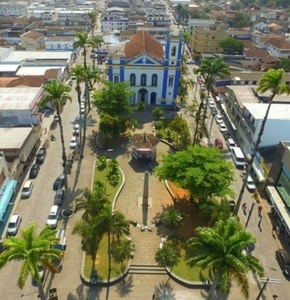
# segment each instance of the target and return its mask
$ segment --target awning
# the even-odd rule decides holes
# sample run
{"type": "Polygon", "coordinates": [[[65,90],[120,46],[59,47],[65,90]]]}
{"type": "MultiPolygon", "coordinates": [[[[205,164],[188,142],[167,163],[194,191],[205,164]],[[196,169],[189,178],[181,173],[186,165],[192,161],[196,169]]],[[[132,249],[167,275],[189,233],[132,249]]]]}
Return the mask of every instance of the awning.
{"type": "Polygon", "coordinates": [[[272,204],[275,209],[275,210],[284,226],[288,234],[289,236],[290,234],[290,219],[289,215],[288,210],[285,206],[284,202],[283,201],[279,195],[275,187],[271,186],[267,186],[267,188],[266,189],[269,196],[272,204]]]}
{"type": "Polygon", "coordinates": [[[221,104],[221,108],[224,113],[225,114],[227,118],[229,123],[231,126],[234,132],[235,130],[236,132],[236,128],[235,126],[232,122],[227,113],[226,106],[223,104],[221,104]]]}
{"type": "Polygon", "coordinates": [[[259,182],[263,182],[265,181],[265,177],[264,176],[257,165],[255,161],[254,160],[252,167],[253,165],[253,169],[255,173],[256,174],[259,181],[259,182]]]}
{"type": "Polygon", "coordinates": [[[3,220],[3,217],[6,211],[8,205],[11,199],[14,192],[16,186],[18,182],[15,180],[10,180],[10,181],[7,186],[7,187],[0,200],[0,220],[3,220]]]}

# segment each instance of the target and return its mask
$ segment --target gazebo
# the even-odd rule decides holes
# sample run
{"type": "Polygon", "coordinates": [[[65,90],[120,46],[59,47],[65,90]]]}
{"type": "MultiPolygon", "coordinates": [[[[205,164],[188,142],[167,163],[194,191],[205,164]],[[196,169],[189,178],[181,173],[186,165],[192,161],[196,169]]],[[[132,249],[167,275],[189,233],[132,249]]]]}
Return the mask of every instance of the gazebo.
{"type": "Polygon", "coordinates": [[[145,133],[141,134],[137,133],[132,136],[130,141],[133,146],[132,155],[133,158],[144,163],[147,163],[155,159],[156,155],[156,149],[158,142],[159,144],[159,139],[153,134],[149,134],[145,133]]]}

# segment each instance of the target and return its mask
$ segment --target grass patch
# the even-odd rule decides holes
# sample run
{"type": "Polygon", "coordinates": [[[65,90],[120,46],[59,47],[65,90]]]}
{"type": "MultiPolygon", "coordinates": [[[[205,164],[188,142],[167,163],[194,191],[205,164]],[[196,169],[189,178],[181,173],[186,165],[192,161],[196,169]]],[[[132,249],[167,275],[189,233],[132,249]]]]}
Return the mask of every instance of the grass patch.
{"type": "MultiPolygon", "coordinates": [[[[123,179],[122,174],[118,169],[119,178],[117,184],[112,185],[108,179],[107,180],[107,175],[110,171],[110,166],[109,168],[110,161],[107,161],[105,168],[101,169],[100,166],[102,165],[100,161],[96,161],[95,166],[94,182],[98,180],[102,182],[106,188],[106,193],[109,201],[112,203],[117,192],[121,184],[123,179]]],[[[96,265],[97,274],[99,279],[108,279],[108,271],[109,267],[108,262],[108,237],[106,233],[102,238],[99,247],[97,254],[96,265]]],[[[90,278],[92,267],[92,260],[90,256],[86,254],[85,260],[84,273],[87,278],[90,278]]],[[[122,269],[122,264],[115,264],[112,259],[112,268],[110,276],[111,278],[115,277],[121,273],[122,269]]],[[[123,264],[125,267],[128,261],[124,261],[123,264]]]]}
{"type": "Polygon", "coordinates": [[[122,180],[122,175],[120,171],[121,170],[118,170],[119,178],[118,182],[116,185],[112,185],[108,179],[107,178],[107,174],[109,174],[110,170],[109,163],[110,165],[110,161],[107,161],[106,166],[104,169],[100,169],[101,163],[98,161],[96,161],[95,166],[94,182],[97,182],[95,181],[99,180],[103,183],[106,188],[106,190],[107,196],[110,202],[113,202],[115,196],[121,184],[122,180]]]}
{"type": "MultiPolygon", "coordinates": [[[[105,234],[102,239],[97,253],[96,266],[95,266],[97,271],[98,279],[99,279],[103,280],[108,278],[109,273],[108,260],[108,236],[109,235],[105,234]]],[[[110,278],[113,278],[121,274],[123,266],[126,266],[127,262],[128,261],[124,261],[123,264],[116,264],[112,259],[111,262],[111,271],[110,278]]],[[[92,260],[90,256],[86,255],[84,273],[87,278],[90,278],[92,267],[92,260]]],[[[111,240],[112,242],[112,238],[111,236],[111,240]]],[[[123,237],[121,237],[121,241],[123,237]]]]}

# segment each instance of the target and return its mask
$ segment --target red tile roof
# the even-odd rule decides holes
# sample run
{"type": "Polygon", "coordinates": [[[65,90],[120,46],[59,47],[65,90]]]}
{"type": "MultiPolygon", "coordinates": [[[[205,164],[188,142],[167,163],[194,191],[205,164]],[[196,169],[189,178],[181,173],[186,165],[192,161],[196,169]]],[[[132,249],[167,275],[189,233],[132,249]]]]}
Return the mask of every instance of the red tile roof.
{"type": "Polygon", "coordinates": [[[59,71],[59,69],[49,69],[45,71],[44,76],[46,79],[56,79],[59,71]]]}
{"type": "Polygon", "coordinates": [[[4,83],[6,80],[6,84],[5,87],[13,87],[21,86],[38,87],[42,86],[42,85],[45,81],[45,80],[44,76],[20,76],[22,77],[12,78],[0,78],[0,86],[4,87],[1,83],[3,79],[4,83]]]}
{"type": "Polygon", "coordinates": [[[154,58],[159,59],[163,59],[163,48],[161,44],[157,41],[156,40],[154,36],[149,34],[146,32],[138,32],[138,33],[132,36],[130,41],[125,44],[124,53],[125,53],[125,57],[130,59],[131,58],[135,57],[144,52],[148,53],[150,55],[154,58]]]}
{"type": "Polygon", "coordinates": [[[40,38],[38,37],[44,36],[40,33],[32,31],[28,31],[28,32],[23,34],[22,37],[33,39],[35,39],[33,40],[40,38]]]}
{"type": "Polygon", "coordinates": [[[279,35],[271,35],[273,36],[268,36],[263,39],[264,41],[274,46],[279,49],[290,49],[290,44],[289,42],[285,40],[285,38],[279,35]]]}
{"type": "Polygon", "coordinates": [[[244,40],[243,42],[244,46],[244,52],[246,57],[259,57],[263,63],[274,63],[279,60],[278,59],[270,55],[268,51],[266,50],[261,49],[252,44],[252,42],[248,40],[244,40]]]}

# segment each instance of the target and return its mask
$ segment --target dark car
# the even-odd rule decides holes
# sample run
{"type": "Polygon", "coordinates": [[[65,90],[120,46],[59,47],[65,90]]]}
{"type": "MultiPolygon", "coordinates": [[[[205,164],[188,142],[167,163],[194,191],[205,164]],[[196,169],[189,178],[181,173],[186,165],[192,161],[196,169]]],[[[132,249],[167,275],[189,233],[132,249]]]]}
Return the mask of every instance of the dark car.
{"type": "Polygon", "coordinates": [[[65,191],[62,189],[58,189],[56,192],[54,199],[54,205],[61,206],[62,206],[65,196],[65,191]]]}
{"type": "Polygon", "coordinates": [[[290,256],[286,250],[282,249],[278,249],[277,251],[276,249],[276,258],[280,266],[280,267],[285,275],[289,276],[290,274],[290,256]]]}
{"type": "Polygon", "coordinates": [[[64,174],[61,175],[57,178],[56,179],[53,184],[53,190],[57,191],[58,189],[62,189],[64,185],[65,181],[64,174]]]}
{"type": "Polygon", "coordinates": [[[30,171],[29,176],[30,179],[32,179],[36,178],[38,174],[40,169],[40,165],[38,164],[33,164],[30,171]]]}
{"type": "Polygon", "coordinates": [[[37,154],[36,159],[36,163],[40,165],[43,164],[44,161],[46,156],[46,148],[40,148],[37,154]]]}

